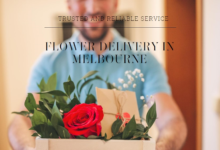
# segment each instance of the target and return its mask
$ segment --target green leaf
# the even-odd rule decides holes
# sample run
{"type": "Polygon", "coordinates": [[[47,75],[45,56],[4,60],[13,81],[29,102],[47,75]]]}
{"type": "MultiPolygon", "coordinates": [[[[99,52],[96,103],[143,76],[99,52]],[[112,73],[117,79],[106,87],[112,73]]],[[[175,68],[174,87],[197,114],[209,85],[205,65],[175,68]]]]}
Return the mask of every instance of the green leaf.
{"type": "Polygon", "coordinates": [[[55,129],[60,137],[61,138],[70,138],[70,135],[68,131],[63,127],[64,125],[62,118],[60,115],[60,113],[58,113],[56,109],[57,109],[56,107],[56,103],[55,103],[53,108],[54,110],[51,120],[51,123],[52,125],[55,129]]]}
{"type": "Polygon", "coordinates": [[[35,130],[33,125],[29,130],[35,130]]]}
{"type": "Polygon", "coordinates": [[[36,133],[32,134],[33,138],[34,137],[40,136],[36,133]]]}
{"type": "Polygon", "coordinates": [[[156,103],[154,103],[150,109],[148,111],[146,117],[146,121],[148,125],[149,128],[151,128],[151,127],[154,123],[157,117],[156,108],[156,103]]]}
{"type": "Polygon", "coordinates": [[[90,137],[89,135],[87,139],[100,139],[101,137],[100,136],[90,135],[90,137]]]}
{"type": "Polygon", "coordinates": [[[77,83],[76,88],[78,97],[80,97],[79,87],[79,83],[80,84],[82,80],[79,80],[77,83]]]}
{"type": "Polygon", "coordinates": [[[85,103],[89,104],[94,103],[96,103],[96,98],[93,96],[95,95],[89,94],[86,99],[85,103]]]}
{"type": "Polygon", "coordinates": [[[11,112],[14,114],[18,114],[26,117],[29,116],[30,113],[27,111],[23,111],[19,112],[11,112]]]}
{"type": "Polygon", "coordinates": [[[76,136],[76,139],[87,139],[83,136],[76,136]]]}
{"type": "MultiPolygon", "coordinates": [[[[43,110],[37,110],[43,113],[47,118],[48,119],[49,119],[53,116],[52,115],[47,109],[43,110]]],[[[42,102],[41,101],[41,103],[42,103],[42,102]]]]}
{"type": "Polygon", "coordinates": [[[35,100],[32,93],[28,93],[28,95],[25,101],[25,106],[29,112],[33,113],[35,108],[36,110],[37,108],[36,101],[35,100]]]}
{"type": "MultiPolygon", "coordinates": [[[[83,88],[84,87],[89,83],[94,80],[99,80],[103,81],[103,79],[99,76],[95,76],[95,77],[87,80],[82,84],[78,93],[78,94],[81,93],[81,92],[83,88]]],[[[78,88],[77,87],[77,89],[78,89],[78,88]]]]}
{"type": "Polygon", "coordinates": [[[59,138],[59,137],[54,127],[49,125],[45,123],[46,124],[41,124],[33,127],[36,132],[37,130],[37,133],[41,135],[41,138],[59,138]]]}
{"type": "Polygon", "coordinates": [[[111,139],[122,139],[122,136],[123,132],[118,134],[117,134],[111,137],[111,139]]]}
{"type": "Polygon", "coordinates": [[[39,101],[39,105],[36,107],[39,108],[41,110],[47,110],[47,109],[44,105],[42,101],[39,101]]]}
{"type": "Polygon", "coordinates": [[[98,80],[104,81],[101,77],[97,75],[98,76],[93,77],[98,80]]]}
{"type": "Polygon", "coordinates": [[[139,136],[140,138],[144,137],[144,132],[139,131],[134,133],[134,137],[138,138],[139,136]]]}
{"type": "Polygon", "coordinates": [[[77,94],[74,94],[74,98],[78,99],[76,95],[77,94]]]}
{"type": "Polygon", "coordinates": [[[145,140],[147,140],[151,138],[148,134],[145,134],[144,136],[145,140]]]}
{"type": "Polygon", "coordinates": [[[52,91],[45,91],[37,93],[39,94],[50,94],[56,96],[67,96],[65,93],[59,90],[54,90],[52,91]]]}
{"type": "Polygon", "coordinates": [[[84,82],[81,86],[79,92],[80,94],[83,88],[84,87],[90,82],[97,79],[93,78],[91,79],[89,79],[84,82]]]}
{"type": "Polygon", "coordinates": [[[47,84],[47,89],[44,89],[50,91],[52,90],[55,90],[56,88],[57,80],[57,76],[55,72],[54,74],[49,77],[47,84]]]}
{"type": "Polygon", "coordinates": [[[40,90],[41,91],[45,91],[46,89],[46,83],[44,79],[43,77],[41,81],[39,85],[38,83],[38,86],[40,90]]]}
{"type": "Polygon", "coordinates": [[[66,96],[55,96],[55,98],[57,102],[58,103],[62,103],[67,104],[67,101],[66,96]]]}
{"type": "Polygon", "coordinates": [[[68,81],[72,81],[70,75],[68,78],[68,81]]]}
{"type": "Polygon", "coordinates": [[[104,141],[108,141],[106,132],[104,136],[104,141]]]}
{"type": "Polygon", "coordinates": [[[43,102],[44,105],[51,114],[52,114],[52,110],[46,101],[47,100],[42,99],[39,101],[43,102]]]}
{"type": "Polygon", "coordinates": [[[46,123],[38,125],[36,125],[31,127],[29,130],[33,130],[37,132],[37,133],[41,135],[44,134],[44,129],[46,125],[46,123]]]}
{"type": "Polygon", "coordinates": [[[70,108],[71,110],[75,105],[80,104],[80,103],[77,97],[74,97],[68,105],[70,108]]]}
{"type": "Polygon", "coordinates": [[[141,140],[143,138],[139,137],[134,137],[129,140],[141,140]]]}
{"type": "Polygon", "coordinates": [[[48,125],[51,126],[52,126],[52,124],[50,120],[48,118],[48,125]]]}
{"type": "Polygon", "coordinates": [[[75,86],[73,81],[67,81],[69,82],[65,82],[63,83],[64,89],[67,95],[70,96],[73,91],[75,90],[75,86]]]}
{"type": "Polygon", "coordinates": [[[44,129],[48,131],[44,131],[48,134],[46,134],[46,138],[54,138],[58,139],[59,137],[56,131],[53,126],[46,126],[46,129],[44,129]]]}
{"type": "Polygon", "coordinates": [[[60,118],[62,119],[62,117],[60,113],[60,111],[57,106],[56,103],[56,102],[55,100],[52,110],[52,115],[56,113],[57,113],[60,118]]]}
{"type": "Polygon", "coordinates": [[[148,133],[149,129],[149,127],[147,125],[144,130],[145,133],[148,133]]]}
{"type": "Polygon", "coordinates": [[[34,113],[31,119],[32,123],[33,127],[34,126],[47,123],[47,118],[44,114],[44,113],[41,112],[35,109],[34,108],[34,113]]]}
{"type": "Polygon", "coordinates": [[[53,104],[55,100],[52,96],[53,95],[47,94],[40,94],[40,98],[42,99],[46,99],[48,102],[53,104]]]}
{"type": "Polygon", "coordinates": [[[141,124],[136,124],[136,130],[139,131],[144,132],[145,127],[141,124]]]}
{"type": "Polygon", "coordinates": [[[91,71],[89,72],[81,78],[81,80],[89,77],[97,73],[99,71],[91,71]]]}
{"type": "Polygon", "coordinates": [[[118,133],[120,128],[122,124],[123,123],[121,119],[117,119],[112,125],[111,129],[114,136],[115,135],[118,133]]]}
{"type": "Polygon", "coordinates": [[[61,119],[58,113],[54,113],[51,118],[51,123],[53,127],[54,125],[55,129],[57,125],[65,126],[64,125],[62,118],[61,119]]]}
{"type": "Polygon", "coordinates": [[[151,138],[148,134],[144,132],[138,131],[139,132],[135,132],[134,137],[134,139],[144,138],[147,139],[151,138]]]}
{"type": "Polygon", "coordinates": [[[68,139],[70,138],[70,135],[68,131],[68,130],[63,127],[58,125],[56,128],[57,131],[59,136],[61,137],[59,138],[68,139]]]}
{"type": "Polygon", "coordinates": [[[88,94],[87,94],[88,96],[93,86],[93,84],[91,84],[90,89],[89,87],[88,94]]]}
{"type": "Polygon", "coordinates": [[[65,99],[63,98],[65,97],[58,96],[54,97],[56,98],[57,106],[58,108],[64,111],[64,110],[68,108],[68,105],[65,99]]]}
{"type": "Polygon", "coordinates": [[[108,82],[106,84],[108,89],[117,89],[115,86],[108,82]]]}
{"type": "Polygon", "coordinates": [[[127,139],[133,137],[134,134],[136,129],[136,123],[134,115],[131,120],[127,123],[123,132],[122,137],[123,139],[127,139]]]}
{"type": "Polygon", "coordinates": [[[109,79],[109,76],[107,76],[106,81],[107,83],[109,79]]]}

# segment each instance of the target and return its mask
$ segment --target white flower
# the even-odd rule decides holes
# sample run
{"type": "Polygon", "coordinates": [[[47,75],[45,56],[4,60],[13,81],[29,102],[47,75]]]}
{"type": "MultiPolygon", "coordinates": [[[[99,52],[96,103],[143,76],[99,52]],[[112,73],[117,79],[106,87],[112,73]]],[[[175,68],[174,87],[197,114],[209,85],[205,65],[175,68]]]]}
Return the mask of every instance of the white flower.
{"type": "Polygon", "coordinates": [[[119,83],[124,83],[124,80],[120,78],[118,80],[119,83]]]}
{"type": "Polygon", "coordinates": [[[136,68],[135,71],[135,72],[140,73],[141,73],[141,70],[136,68]]]}
{"type": "Polygon", "coordinates": [[[131,82],[135,80],[134,79],[131,75],[128,74],[127,76],[128,78],[131,82]]]}
{"type": "Polygon", "coordinates": [[[132,74],[135,75],[136,73],[136,71],[133,71],[132,74]]]}
{"type": "Polygon", "coordinates": [[[117,87],[119,88],[117,89],[122,90],[122,87],[120,86],[117,87]]]}
{"type": "Polygon", "coordinates": [[[116,86],[116,84],[114,83],[111,84],[114,86],[116,86]]]}
{"type": "Polygon", "coordinates": [[[135,78],[138,78],[138,76],[135,76],[135,78]]]}
{"type": "Polygon", "coordinates": [[[127,76],[129,80],[130,80],[132,76],[129,74],[127,76]]]}
{"type": "Polygon", "coordinates": [[[133,82],[130,81],[128,81],[128,85],[129,85],[133,82]]]}
{"type": "Polygon", "coordinates": [[[127,75],[129,72],[130,71],[125,71],[125,75],[127,75]]]}
{"type": "Polygon", "coordinates": [[[136,88],[136,84],[133,84],[133,88],[136,88]]]}
{"type": "Polygon", "coordinates": [[[143,78],[141,78],[141,81],[144,82],[146,80],[143,78]]]}
{"type": "Polygon", "coordinates": [[[141,73],[138,75],[142,78],[143,77],[143,73],[141,73]]]}
{"type": "Polygon", "coordinates": [[[128,88],[128,84],[123,84],[123,88],[128,88]]]}
{"type": "Polygon", "coordinates": [[[141,96],[140,99],[143,100],[144,100],[144,96],[141,96]]]}
{"type": "Polygon", "coordinates": [[[134,78],[132,77],[131,76],[130,81],[134,81],[134,78]]]}

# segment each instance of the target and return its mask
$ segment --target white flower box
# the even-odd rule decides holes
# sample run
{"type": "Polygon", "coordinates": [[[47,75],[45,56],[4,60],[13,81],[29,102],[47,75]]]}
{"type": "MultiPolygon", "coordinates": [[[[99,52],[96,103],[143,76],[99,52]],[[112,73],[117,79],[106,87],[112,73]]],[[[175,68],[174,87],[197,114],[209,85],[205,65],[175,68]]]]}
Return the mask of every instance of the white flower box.
{"type": "Polygon", "coordinates": [[[156,150],[156,143],[153,139],[149,140],[110,140],[106,142],[102,140],[96,139],[48,139],[36,138],[36,150],[156,150]]]}

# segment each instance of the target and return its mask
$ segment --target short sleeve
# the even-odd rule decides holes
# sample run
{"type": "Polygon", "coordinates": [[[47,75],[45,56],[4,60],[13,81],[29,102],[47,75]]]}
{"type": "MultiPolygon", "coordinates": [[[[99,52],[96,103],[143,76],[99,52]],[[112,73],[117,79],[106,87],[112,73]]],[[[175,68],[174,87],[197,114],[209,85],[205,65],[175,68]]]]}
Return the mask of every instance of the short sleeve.
{"type": "Polygon", "coordinates": [[[162,66],[151,53],[148,53],[147,56],[147,62],[146,64],[142,66],[142,70],[144,71],[145,81],[143,89],[143,94],[146,95],[150,96],[151,95],[162,92],[171,95],[171,89],[169,84],[168,83],[168,79],[165,71],[163,67],[162,66]]]}
{"type": "Polygon", "coordinates": [[[28,93],[39,92],[40,90],[38,86],[38,85],[41,81],[43,77],[44,78],[46,82],[47,81],[50,68],[51,68],[50,64],[51,64],[49,61],[48,56],[49,58],[49,53],[46,52],[42,54],[35,63],[32,68],[31,71],[28,82],[27,91],[28,93]]]}

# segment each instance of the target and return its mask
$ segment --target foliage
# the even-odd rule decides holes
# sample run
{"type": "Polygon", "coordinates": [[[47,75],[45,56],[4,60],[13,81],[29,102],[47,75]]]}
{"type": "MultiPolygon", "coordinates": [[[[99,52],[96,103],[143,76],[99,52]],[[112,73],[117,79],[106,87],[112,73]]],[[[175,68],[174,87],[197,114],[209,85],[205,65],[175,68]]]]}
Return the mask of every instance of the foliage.
{"type": "MultiPolygon", "coordinates": [[[[82,89],[89,83],[93,81],[98,80],[102,81],[106,83],[107,88],[112,89],[114,88],[117,89],[114,85],[108,82],[108,79],[104,80],[99,76],[94,76],[98,71],[90,71],[77,82],[76,87],[70,76],[69,76],[67,81],[63,83],[64,91],[56,90],[57,79],[56,73],[49,77],[47,84],[43,78],[38,85],[40,89],[40,99],[39,104],[37,104],[32,93],[28,93],[27,97],[25,101],[25,106],[28,111],[14,112],[13,113],[25,116],[31,119],[32,125],[30,129],[36,131],[32,136],[39,136],[42,138],[58,138],[69,139],[71,136],[68,131],[65,127],[63,121],[63,114],[70,111],[74,106],[80,104],[79,100],[82,89]],[[68,99],[71,102],[66,103],[68,99]]],[[[132,118],[126,125],[123,131],[120,130],[123,123],[121,119],[118,119],[113,123],[112,128],[113,137],[110,139],[149,139],[148,131],[155,121],[157,116],[156,113],[156,104],[154,104],[149,110],[146,116],[147,127],[145,127],[141,124],[137,124],[134,115],[132,118]]],[[[96,103],[96,99],[94,95],[90,94],[90,90],[94,87],[91,84],[86,98],[85,103],[96,103]]],[[[107,140],[107,136],[106,133],[104,137],[100,136],[89,136],[88,139],[100,139],[107,140]]],[[[76,138],[84,139],[86,137],[78,136],[76,138]]]]}

